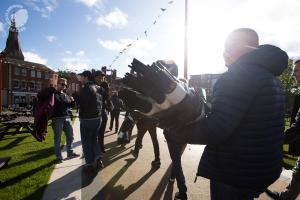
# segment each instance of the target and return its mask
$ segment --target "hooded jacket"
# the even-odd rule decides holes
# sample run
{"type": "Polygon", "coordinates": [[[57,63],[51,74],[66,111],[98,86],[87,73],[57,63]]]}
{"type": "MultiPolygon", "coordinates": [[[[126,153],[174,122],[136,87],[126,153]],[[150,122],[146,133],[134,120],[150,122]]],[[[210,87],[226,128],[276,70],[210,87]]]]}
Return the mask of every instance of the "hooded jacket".
{"type": "Polygon", "coordinates": [[[199,164],[197,175],[219,182],[241,188],[248,188],[262,191],[275,181],[280,175],[282,168],[282,150],[284,126],[285,106],[285,99],[283,89],[280,82],[276,77],[282,73],[287,66],[288,62],[288,57],[286,53],[277,47],[269,45],[262,45],[256,50],[242,56],[219,78],[214,87],[211,111],[205,119],[192,124],[185,128],[185,141],[192,144],[207,144],[199,164]]]}

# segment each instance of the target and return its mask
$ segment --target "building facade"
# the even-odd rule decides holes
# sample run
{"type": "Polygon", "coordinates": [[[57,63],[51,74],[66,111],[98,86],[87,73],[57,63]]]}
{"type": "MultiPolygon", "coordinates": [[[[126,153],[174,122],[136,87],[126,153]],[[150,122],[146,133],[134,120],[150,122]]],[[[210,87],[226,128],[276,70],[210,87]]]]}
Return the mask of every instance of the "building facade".
{"type": "Polygon", "coordinates": [[[205,89],[207,97],[210,97],[212,94],[214,85],[221,74],[202,74],[198,75],[191,75],[191,79],[189,80],[189,84],[190,86],[195,88],[195,90],[200,91],[201,88],[205,89]]]}
{"type": "Polygon", "coordinates": [[[21,49],[18,37],[18,31],[15,25],[15,19],[13,19],[9,30],[9,34],[7,39],[5,48],[0,54],[0,78],[1,76],[0,91],[1,95],[0,102],[1,107],[3,106],[7,107],[12,105],[25,106],[31,102],[32,98],[36,96],[38,91],[39,91],[43,88],[51,86],[56,86],[57,82],[58,76],[53,70],[42,64],[24,61],[24,57],[21,49]]]}

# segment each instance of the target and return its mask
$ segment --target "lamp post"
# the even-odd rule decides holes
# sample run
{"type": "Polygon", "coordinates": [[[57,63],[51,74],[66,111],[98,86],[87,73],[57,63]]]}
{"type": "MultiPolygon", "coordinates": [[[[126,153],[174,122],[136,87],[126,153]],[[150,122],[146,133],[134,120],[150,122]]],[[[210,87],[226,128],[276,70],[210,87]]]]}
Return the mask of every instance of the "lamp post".
{"type": "Polygon", "coordinates": [[[184,40],[184,77],[187,81],[188,79],[188,40],[187,36],[188,28],[188,0],[185,0],[185,31],[184,35],[185,33],[184,40]]]}

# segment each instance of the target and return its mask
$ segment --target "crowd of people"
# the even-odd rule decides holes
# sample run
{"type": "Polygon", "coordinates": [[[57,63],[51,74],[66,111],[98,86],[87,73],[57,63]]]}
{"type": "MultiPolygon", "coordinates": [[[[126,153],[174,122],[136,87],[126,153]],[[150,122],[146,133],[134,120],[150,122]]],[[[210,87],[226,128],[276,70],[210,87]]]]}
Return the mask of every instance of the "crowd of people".
{"type": "MultiPolygon", "coordinates": [[[[271,45],[259,45],[259,35],[254,30],[247,28],[240,28],[231,32],[225,42],[224,56],[225,64],[228,69],[216,82],[210,104],[210,108],[205,117],[191,122],[165,128],[164,133],[172,162],[172,168],[169,181],[173,183],[176,179],[179,192],[175,194],[175,199],[188,199],[187,188],[181,162],[181,156],[187,144],[199,144],[206,145],[196,174],[210,180],[210,186],[211,200],[247,200],[258,198],[261,193],[266,192],[272,199],[296,199],[300,191],[299,166],[299,159],[294,169],[293,178],[286,191],[279,193],[266,189],[278,179],[282,171],[283,143],[291,143],[299,140],[299,116],[284,135],[285,105],[285,97],[283,87],[277,78],[286,68],[288,64],[288,55],[278,47],[271,45]]],[[[111,118],[109,128],[112,132],[115,120],[115,133],[119,131],[119,119],[120,111],[126,107],[115,90],[110,96],[109,86],[105,81],[105,74],[100,71],[85,71],[79,74],[80,80],[83,86],[78,99],[81,139],[84,158],[86,162],[83,169],[87,172],[103,168],[102,157],[105,152],[104,137],[109,111],[111,118]]],[[[64,92],[67,84],[66,79],[59,79],[58,85],[55,94],[54,114],[52,120],[52,126],[54,131],[55,141],[54,146],[58,164],[63,161],[60,146],[62,130],[66,133],[67,143],[67,155],[69,159],[80,156],[72,151],[73,131],[70,118],[67,112],[68,108],[72,106],[73,99],[64,92]]],[[[131,151],[134,156],[138,157],[144,135],[148,131],[152,140],[154,152],[154,159],[151,163],[153,167],[159,168],[161,164],[156,128],[160,122],[150,116],[144,116],[136,122],[138,131],[134,149],[131,151]]],[[[295,64],[294,73],[297,82],[300,82],[300,60],[296,60],[295,64]]],[[[178,71],[173,62],[170,66],[167,62],[165,65],[174,77],[178,77],[178,71]]]]}

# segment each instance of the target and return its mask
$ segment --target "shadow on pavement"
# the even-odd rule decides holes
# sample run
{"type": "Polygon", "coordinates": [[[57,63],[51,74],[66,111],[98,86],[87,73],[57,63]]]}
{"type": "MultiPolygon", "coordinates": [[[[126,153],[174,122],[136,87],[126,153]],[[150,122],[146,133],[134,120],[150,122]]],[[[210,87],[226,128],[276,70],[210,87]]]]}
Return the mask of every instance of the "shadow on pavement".
{"type": "Polygon", "coordinates": [[[163,200],[173,200],[173,194],[174,182],[172,183],[169,182],[167,188],[166,192],[165,192],[163,200]]]}
{"type": "Polygon", "coordinates": [[[114,186],[118,181],[124,174],[127,170],[133,163],[136,159],[132,158],[130,159],[125,159],[126,163],[127,162],[110,180],[92,199],[95,200],[101,200],[105,198],[107,200],[111,199],[112,200],[124,199],[123,194],[123,186],[114,188],[114,186]]]}
{"type": "MultiPolygon", "coordinates": [[[[161,199],[162,196],[164,191],[168,185],[169,181],[170,174],[171,168],[172,165],[170,164],[162,178],[159,184],[154,192],[151,197],[150,200],[156,200],[161,199]]],[[[171,198],[167,198],[166,194],[168,191],[168,196],[170,191],[167,190],[165,194],[164,200],[165,199],[172,199],[172,196],[171,198]]]]}
{"type": "Polygon", "coordinates": [[[35,194],[41,191],[45,191],[43,190],[47,187],[50,188],[54,188],[58,186],[59,186],[63,187],[67,182],[68,184],[63,190],[61,189],[57,190],[57,192],[51,197],[46,197],[46,199],[65,199],[70,194],[75,191],[80,189],[82,185],[75,182],[74,181],[74,177],[78,176],[78,175],[82,169],[83,168],[79,167],[77,169],[56,180],[51,183],[40,188],[34,192],[30,195],[23,199],[24,200],[29,200],[36,199],[35,194]]]}
{"type": "Polygon", "coordinates": [[[147,173],[136,182],[127,187],[124,191],[121,192],[124,194],[124,199],[125,199],[131,194],[135,191],[147,181],[147,179],[148,179],[160,168],[151,168],[147,173]]]}
{"type": "MultiPolygon", "coordinates": [[[[117,136],[116,139],[114,142],[112,142],[105,144],[105,148],[115,148],[121,145],[118,145],[117,140],[117,136]]],[[[131,140],[137,137],[136,133],[135,135],[133,135],[131,136],[131,140]]]]}

